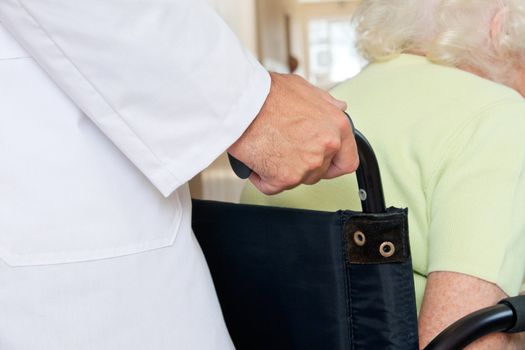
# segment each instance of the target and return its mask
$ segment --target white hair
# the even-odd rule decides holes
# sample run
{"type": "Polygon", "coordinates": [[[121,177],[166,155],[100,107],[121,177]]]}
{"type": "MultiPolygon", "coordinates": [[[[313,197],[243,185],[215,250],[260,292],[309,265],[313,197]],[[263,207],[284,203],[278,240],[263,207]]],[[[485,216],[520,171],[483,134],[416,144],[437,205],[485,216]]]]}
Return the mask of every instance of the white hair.
{"type": "Polygon", "coordinates": [[[381,61],[388,60],[402,53],[416,53],[424,55],[430,60],[436,63],[470,70],[489,79],[511,86],[515,83],[517,67],[525,67],[525,0],[362,0],[354,17],[357,30],[357,47],[369,61],[381,61]],[[491,25],[496,16],[501,22],[500,30],[491,31],[491,25]]]}

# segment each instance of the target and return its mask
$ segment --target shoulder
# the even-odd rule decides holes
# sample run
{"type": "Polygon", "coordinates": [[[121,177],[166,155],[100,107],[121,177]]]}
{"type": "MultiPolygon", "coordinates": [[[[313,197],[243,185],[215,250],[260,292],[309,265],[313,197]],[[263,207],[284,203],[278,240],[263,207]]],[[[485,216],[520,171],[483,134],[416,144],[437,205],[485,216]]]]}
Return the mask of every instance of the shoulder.
{"type": "MultiPolygon", "coordinates": [[[[404,92],[413,88],[417,89],[416,94],[434,93],[438,91],[442,94],[433,98],[448,97],[454,94],[462,98],[465,103],[481,104],[491,101],[505,100],[509,99],[517,101],[523,100],[522,96],[512,88],[457,68],[433,63],[423,57],[407,59],[407,57],[402,57],[385,62],[370,63],[356,76],[338,84],[331,89],[331,93],[341,98],[347,95],[370,85],[374,86],[374,90],[378,91],[395,86],[404,87],[400,92],[404,92]]],[[[393,91],[396,95],[399,92],[393,91]]]]}

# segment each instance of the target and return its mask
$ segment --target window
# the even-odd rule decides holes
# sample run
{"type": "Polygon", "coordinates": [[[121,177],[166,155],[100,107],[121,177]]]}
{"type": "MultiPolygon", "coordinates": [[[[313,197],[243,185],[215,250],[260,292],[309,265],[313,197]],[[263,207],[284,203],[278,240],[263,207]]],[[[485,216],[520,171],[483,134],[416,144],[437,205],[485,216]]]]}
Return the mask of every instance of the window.
{"type": "Polygon", "coordinates": [[[355,31],[349,19],[311,19],[308,24],[309,50],[309,76],[312,83],[321,87],[327,88],[337,83],[345,80],[353,76],[359,72],[365,63],[365,61],[358,53],[355,47],[355,31]]]}

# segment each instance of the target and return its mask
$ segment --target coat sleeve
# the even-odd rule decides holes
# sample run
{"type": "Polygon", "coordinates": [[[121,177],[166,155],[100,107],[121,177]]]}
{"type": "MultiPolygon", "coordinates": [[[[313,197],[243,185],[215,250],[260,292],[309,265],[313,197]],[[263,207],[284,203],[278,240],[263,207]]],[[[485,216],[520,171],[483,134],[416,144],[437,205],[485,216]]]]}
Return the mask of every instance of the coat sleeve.
{"type": "Polygon", "coordinates": [[[166,196],[207,166],[241,135],[259,111],[269,92],[270,76],[241,45],[231,31],[203,0],[0,0],[0,21],[31,54],[70,98],[144,174],[166,196]]]}

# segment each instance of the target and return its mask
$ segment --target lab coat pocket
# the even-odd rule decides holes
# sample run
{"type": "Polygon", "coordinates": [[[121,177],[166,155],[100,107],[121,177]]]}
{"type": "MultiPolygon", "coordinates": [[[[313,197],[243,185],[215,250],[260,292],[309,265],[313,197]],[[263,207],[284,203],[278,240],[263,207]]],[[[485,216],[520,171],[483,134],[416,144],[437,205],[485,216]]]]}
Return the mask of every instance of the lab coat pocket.
{"type": "Polygon", "coordinates": [[[4,199],[0,199],[0,259],[11,266],[28,266],[70,263],[110,258],[139,253],[169,246],[173,243],[180,226],[183,212],[179,197],[176,193],[164,203],[143,203],[151,206],[143,211],[138,208],[137,204],[123,203],[113,200],[95,207],[93,200],[62,203],[55,198],[46,200],[41,197],[42,192],[37,196],[25,196],[16,199],[19,193],[7,197],[15,202],[7,203],[4,199]],[[24,213],[34,213],[25,217],[24,213]]]}
{"type": "MultiPolygon", "coordinates": [[[[35,186],[19,186],[10,191],[4,191],[0,203],[0,259],[11,266],[28,266],[70,263],[111,258],[144,252],[172,245],[180,228],[183,210],[179,196],[176,192],[169,198],[159,198],[155,200],[150,196],[133,195],[125,196],[114,196],[118,190],[105,193],[89,193],[81,188],[73,189],[66,183],[64,189],[51,188],[40,192],[35,186]]],[[[86,183],[88,189],[93,184],[86,183]]]]}

